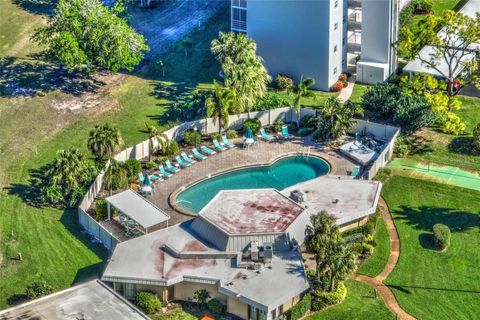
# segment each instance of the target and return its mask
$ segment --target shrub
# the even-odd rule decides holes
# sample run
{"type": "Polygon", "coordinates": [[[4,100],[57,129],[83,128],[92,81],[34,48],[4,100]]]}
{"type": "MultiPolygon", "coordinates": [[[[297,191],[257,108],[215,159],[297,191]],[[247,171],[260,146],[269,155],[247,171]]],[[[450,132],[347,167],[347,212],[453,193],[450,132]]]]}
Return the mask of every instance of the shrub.
{"type": "Polygon", "coordinates": [[[168,157],[166,156],[162,156],[158,157],[158,158],[154,160],[156,164],[161,164],[168,160],[168,157]]]}
{"type": "Polygon", "coordinates": [[[344,88],[343,86],[343,82],[339,80],[340,81],[335,82],[330,88],[330,91],[333,92],[339,92],[344,88]]]}
{"type": "Polygon", "coordinates": [[[215,314],[220,314],[223,312],[224,308],[224,306],[219,300],[215,299],[210,299],[207,304],[207,309],[211,312],[215,314]]]}
{"type": "Polygon", "coordinates": [[[129,159],[124,162],[124,166],[126,170],[128,178],[131,179],[135,179],[137,175],[140,171],[141,170],[141,166],[139,161],[135,159],[129,159]]]}
{"type": "Polygon", "coordinates": [[[228,139],[233,139],[237,137],[238,135],[237,131],[235,130],[228,130],[227,132],[226,130],[226,135],[228,139]]]}
{"type": "Polygon", "coordinates": [[[312,279],[316,278],[316,271],[313,269],[308,269],[306,273],[307,273],[307,277],[308,279],[312,279]]]}
{"type": "Polygon", "coordinates": [[[194,130],[189,130],[185,131],[183,136],[185,143],[191,146],[196,146],[200,143],[202,138],[200,133],[194,130]]]}
{"type": "Polygon", "coordinates": [[[218,133],[213,133],[209,135],[210,140],[212,141],[216,139],[219,140],[221,140],[221,134],[217,132],[218,133]]]}
{"type": "Polygon", "coordinates": [[[95,201],[95,219],[98,221],[102,221],[107,219],[108,215],[108,210],[107,205],[108,207],[106,200],[102,199],[95,201]]]}
{"type": "Polygon", "coordinates": [[[28,299],[34,299],[51,294],[54,292],[54,288],[42,280],[38,281],[35,281],[30,284],[26,287],[26,289],[25,293],[28,299]]]}
{"type": "Polygon", "coordinates": [[[314,311],[318,311],[323,309],[328,306],[340,303],[345,299],[347,292],[347,288],[341,281],[337,286],[336,290],[332,292],[328,292],[320,290],[313,291],[312,296],[312,305],[311,309],[314,311]]]}
{"type": "Polygon", "coordinates": [[[149,162],[145,163],[145,168],[150,169],[152,169],[156,167],[157,165],[158,164],[154,161],[147,161],[149,162]]]}
{"type": "Polygon", "coordinates": [[[371,244],[366,243],[362,243],[362,253],[367,256],[371,256],[373,254],[374,250],[374,246],[371,244]]]}
{"type": "Polygon", "coordinates": [[[361,243],[355,242],[350,245],[351,250],[357,255],[359,255],[363,253],[363,244],[361,243]]]}
{"type": "Polygon", "coordinates": [[[450,229],[446,225],[440,224],[435,224],[433,227],[433,231],[434,241],[435,245],[441,250],[445,250],[449,247],[450,243],[451,235],[450,229]]]}
{"type": "Polygon", "coordinates": [[[299,127],[302,128],[315,128],[316,124],[316,119],[314,115],[308,115],[303,117],[302,117],[299,122],[299,127]]]}
{"type": "Polygon", "coordinates": [[[194,298],[197,302],[198,304],[202,305],[202,306],[206,304],[206,303],[210,297],[210,296],[209,292],[205,289],[199,289],[194,292],[194,298]]]}
{"type": "Polygon", "coordinates": [[[366,236],[365,237],[364,239],[365,243],[375,246],[377,245],[376,241],[373,235],[370,234],[366,236]]]}
{"type": "Polygon", "coordinates": [[[472,146],[475,151],[475,152],[480,153],[480,123],[474,128],[473,133],[473,139],[472,146]]]}
{"type": "Polygon", "coordinates": [[[281,132],[282,128],[284,124],[284,121],[280,120],[276,120],[276,122],[275,120],[272,126],[274,131],[277,132],[281,132]]]}
{"type": "Polygon", "coordinates": [[[243,128],[245,131],[249,128],[256,134],[258,133],[261,127],[261,123],[259,119],[254,118],[246,120],[243,124],[243,128]]]}
{"type": "Polygon", "coordinates": [[[265,96],[257,100],[257,101],[254,107],[251,111],[262,111],[274,109],[287,106],[289,105],[289,101],[288,101],[273,94],[266,94],[265,96]]]}
{"type": "Polygon", "coordinates": [[[407,156],[410,153],[411,149],[410,145],[407,140],[404,136],[399,136],[396,140],[394,147],[394,151],[398,157],[402,158],[407,156]]]}
{"type": "Polygon", "coordinates": [[[276,84],[278,89],[284,91],[292,87],[293,87],[294,84],[293,79],[287,76],[282,74],[278,74],[276,78],[276,84]]]}
{"type": "Polygon", "coordinates": [[[161,309],[162,305],[161,301],[158,298],[154,293],[147,291],[138,291],[135,297],[135,302],[138,307],[148,314],[152,314],[157,312],[161,309]]]}
{"type": "Polygon", "coordinates": [[[286,124],[288,128],[288,132],[291,134],[297,134],[298,130],[298,128],[296,124],[294,123],[290,123],[286,124]]]}
{"type": "Polygon", "coordinates": [[[390,178],[391,174],[391,169],[387,168],[381,168],[377,173],[374,178],[374,180],[380,181],[380,182],[384,183],[390,178]]]}
{"type": "Polygon", "coordinates": [[[308,293],[303,296],[303,297],[298,303],[289,310],[289,319],[292,320],[296,320],[301,318],[309,311],[310,311],[312,304],[312,299],[311,295],[308,293]]]}
{"type": "Polygon", "coordinates": [[[412,2],[414,3],[415,7],[415,13],[425,14],[427,13],[431,13],[433,10],[433,1],[431,0],[413,0],[412,2]]]}
{"type": "Polygon", "coordinates": [[[298,130],[298,135],[302,137],[306,136],[312,133],[315,130],[312,128],[302,128],[298,130]]]}
{"type": "Polygon", "coordinates": [[[170,141],[168,145],[165,150],[165,155],[167,156],[171,156],[176,155],[179,151],[179,146],[177,142],[175,141],[170,141]]]}

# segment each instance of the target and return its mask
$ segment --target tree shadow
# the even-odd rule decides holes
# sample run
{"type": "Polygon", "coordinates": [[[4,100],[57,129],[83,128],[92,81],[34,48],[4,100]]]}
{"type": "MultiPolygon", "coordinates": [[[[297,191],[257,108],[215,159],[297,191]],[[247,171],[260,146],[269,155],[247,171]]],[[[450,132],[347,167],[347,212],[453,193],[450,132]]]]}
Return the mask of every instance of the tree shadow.
{"type": "Polygon", "coordinates": [[[448,149],[450,152],[465,155],[476,155],[472,147],[473,137],[463,136],[458,136],[454,138],[453,139],[448,146],[448,149]]]}
{"type": "Polygon", "coordinates": [[[65,69],[51,63],[47,62],[38,55],[29,59],[23,59],[11,57],[0,58],[0,97],[25,96],[31,97],[41,95],[54,90],[60,90],[75,96],[79,96],[84,93],[89,92],[93,92],[104,84],[103,82],[78,73],[69,74],[65,69]]]}
{"type": "Polygon", "coordinates": [[[98,263],[87,266],[78,270],[76,275],[74,279],[71,284],[71,286],[75,285],[95,279],[99,278],[103,272],[105,268],[107,263],[107,259],[104,259],[104,260],[98,263]]]}
{"type": "Polygon", "coordinates": [[[6,301],[9,306],[13,306],[21,304],[28,301],[28,298],[26,294],[24,293],[17,294],[19,293],[15,294],[14,294],[9,297],[8,297],[6,301]]]}
{"type": "Polygon", "coordinates": [[[41,198],[41,187],[43,179],[43,174],[48,166],[46,165],[39,168],[29,170],[29,180],[28,184],[17,183],[13,183],[3,189],[7,191],[9,195],[17,196],[25,203],[33,207],[40,208],[44,206],[44,204],[41,198]]]}
{"type": "Polygon", "coordinates": [[[417,229],[431,232],[434,225],[438,223],[443,224],[448,226],[452,232],[464,232],[478,226],[480,222],[480,214],[449,208],[441,208],[424,206],[418,207],[401,206],[398,210],[393,211],[396,220],[403,220],[409,225],[417,229]]]}
{"type": "Polygon", "coordinates": [[[55,8],[57,4],[57,0],[13,0],[12,3],[18,6],[24,10],[31,13],[43,15],[52,15],[55,8]]]}
{"type": "Polygon", "coordinates": [[[429,233],[421,233],[418,238],[419,238],[419,242],[421,246],[425,249],[432,250],[436,250],[436,247],[434,241],[433,235],[429,233]]]}
{"type": "Polygon", "coordinates": [[[411,135],[406,138],[407,142],[410,147],[411,151],[410,151],[412,155],[419,154],[417,155],[425,154],[429,153],[433,151],[433,148],[431,144],[431,140],[427,139],[424,137],[417,135],[411,135]]]}
{"type": "Polygon", "coordinates": [[[480,294],[480,290],[468,290],[464,289],[448,288],[428,287],[420,286],[405,285],[391,284],[386,285],[390,288],[392,288],[408,294],[409,294],[413,293],[408,289],[422,289],[432,291],[437,291],[454,292],[467,293],[480,294]]]}

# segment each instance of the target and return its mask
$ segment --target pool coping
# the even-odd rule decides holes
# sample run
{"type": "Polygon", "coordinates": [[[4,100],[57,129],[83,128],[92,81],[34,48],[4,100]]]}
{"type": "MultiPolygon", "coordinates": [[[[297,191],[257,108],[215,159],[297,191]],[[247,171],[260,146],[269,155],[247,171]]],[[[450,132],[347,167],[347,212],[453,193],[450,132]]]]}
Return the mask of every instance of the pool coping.
{"type": "MultiPolygon", "coordinates": [[[[168,203],[171,208],[177,213],[190,217],[197,217],[200,215],[197,213],[193,213],[181,207],[176,205],[176,199],[178,194],[191,187],[208,179],[224,174],[248,168],[255,167],[263,167],[270,166],[281,159],[293,156],[306,156],[315,157],[320,159],[324,161],[328,165],[329,169],[325,176],[329,175],[332,171],[334,167],[331,162],[324,157],[315,152],[303,153],[305,152],[289,152],[278,156],[274,158],[267,162],[259,163],[255,163],[233,167],[229,169],[217,171],[186,185],[183,185],[173,191],[168,197],[168,203]]],[[[208,157],[207,159],[204,161],[208,161],[208,157]]]]}

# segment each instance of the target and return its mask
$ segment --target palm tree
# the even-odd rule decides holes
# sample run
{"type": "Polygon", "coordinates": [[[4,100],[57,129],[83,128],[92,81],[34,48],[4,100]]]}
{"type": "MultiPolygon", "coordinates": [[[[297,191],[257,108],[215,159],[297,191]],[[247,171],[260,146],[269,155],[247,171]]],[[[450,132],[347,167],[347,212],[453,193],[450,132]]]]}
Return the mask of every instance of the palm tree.
{"type": "Polygon", "coordinates": [[[256,54],[256,44],[252,39],[241,33],[225,33],[221,32],[218,38],[213,40],[211,44],[211,50],[221,65],[225,77],[224,82],[225,87],[234,89],[239,97],[240,107],[245,111],[249,112],[259,98],[263,97],[268,88],[268,83],[272,80],[263,64],[263,59],[256,54]]]}
{"type": "Polygon", "coordinates": [[[345,242],[339,233],[334,237],[332,237],[329,246],[326,265],[328,266],[330,279],[329,291],[334,291],[336,285],[336,281],[345,280],[350,273],[356,269],[356,260],[355,255],[349,247],[345,243],[345,242]]]}
{"type": "Polygon", "coordinates": [[[83,154],[77,149],[73,148],[68,150],[58,150],[56,157],[48,166],[45,172],[45,177],[47,177],[51,185],[58,185],[63,186],[67,189],[72,189],[80,185],[91,177],[93,173],[93,168],[85,159],[83,154]]]}
{"type": "Polygon", "coordinates": [[[101,125],[95,125],[94,129],[89,132],[89,137],[87,141],[87,145],[90,150],[96,157],[100,161],[104,161],[112,156],[118,149],[122,143],[122,140],[120,132],[117,128],[107,123],[101,125]]]}
{"type": "Polygon", "coordinates": [[[225,88],[221,86],[218,82],[214,80],[214,90],[212,95],[206,99],[205,104],[207,111],[207,116],[212,118],[215,125],[218,118],[219,128],[219,133],[221,133],[223,128],[228,127],[229,121],[229,113],[233,111],[238,111],[239,102],[238,97],[235,90],[230,88],[225,88]]]}
{"type": "Polygon", "coordinates": [[[347,102],[343,105],[337,97],[330,97],[320,109],[318,113],[317,122],[317,137],[323,141],[334,139],[336,139],[343,134],[355,124],[355,120],[352,118],[356,115],[363,115],[363,110],[359,104],[347,102]]]}
{"type": "Polygon", "coordinates": [[[168,145],[169,140],[167,136],[164,133],[160,132],[156,126],[145,123],[149,137],[149,161],[151,161],[151,157],[154,149],[154,141],[156,140],[159,144],[159,148],[160,150],[164,150],[168,145]]]}
{"type": "Polygon", "coordinates": [[[315,96],[314,92],[310,90],[310,86],[311,87],[315,85],[315,79],[313,78],[307,78],[303,79],[303,77],[298,84],[293,86],[290,90],[294,94],[294,98],[292,104],[296,113],[297,113],[297,119],[300,112],[301,102],[302,98],[309,97],[315,97],[315,96]]]}
{"type": "Polygon", "coordinates": [[[305,244],[308,251],[314,253],[316,264],[316,274],[319,279],[321,273],[325,270],[327,258],[327,245],[329,242],[331,237],[339,232],[338,229],[335,218],[323,211],[319,213],[311,216],[311,225],[308,225],[305,231],[305,244]]]}

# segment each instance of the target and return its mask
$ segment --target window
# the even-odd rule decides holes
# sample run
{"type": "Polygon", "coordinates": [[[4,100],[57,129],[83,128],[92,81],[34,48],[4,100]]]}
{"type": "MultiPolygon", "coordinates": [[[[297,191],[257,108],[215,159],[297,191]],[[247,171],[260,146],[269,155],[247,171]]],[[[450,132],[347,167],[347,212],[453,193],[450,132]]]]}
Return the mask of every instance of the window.
{"type": "Polygon", "coordinates": [[[338,28],[338,23],[335,23],[334,26],[334,30],[337,30],[338,28]]]}
{"type": "Polygon", "coordinates": [[[335,3],[335,8],[339,7],[338,6],[338,0],[336,0],[335,3]]]}
{"type": "Polygon", "coordinates": [[[245,0],[232,0],[232,7],[237,7],[246,8],[247,6],[247,1],[245,0]]]}
{"type": "Polygon", "coordinates": [[[334,47],[334,52],[337,52],[338,47],[336,44],[334,47]]]}
{"type": "Polygon", "coordinates": [[[336,66],[333,70],[333,74],[336,75],[337,73],[337,68],[336,66]]]}
{"type": "Polygon", "coordinates": [[[134,299],[135,295],[135,285],[131,283],[125,283],[125,297],[130,300],[134,299]]]}

